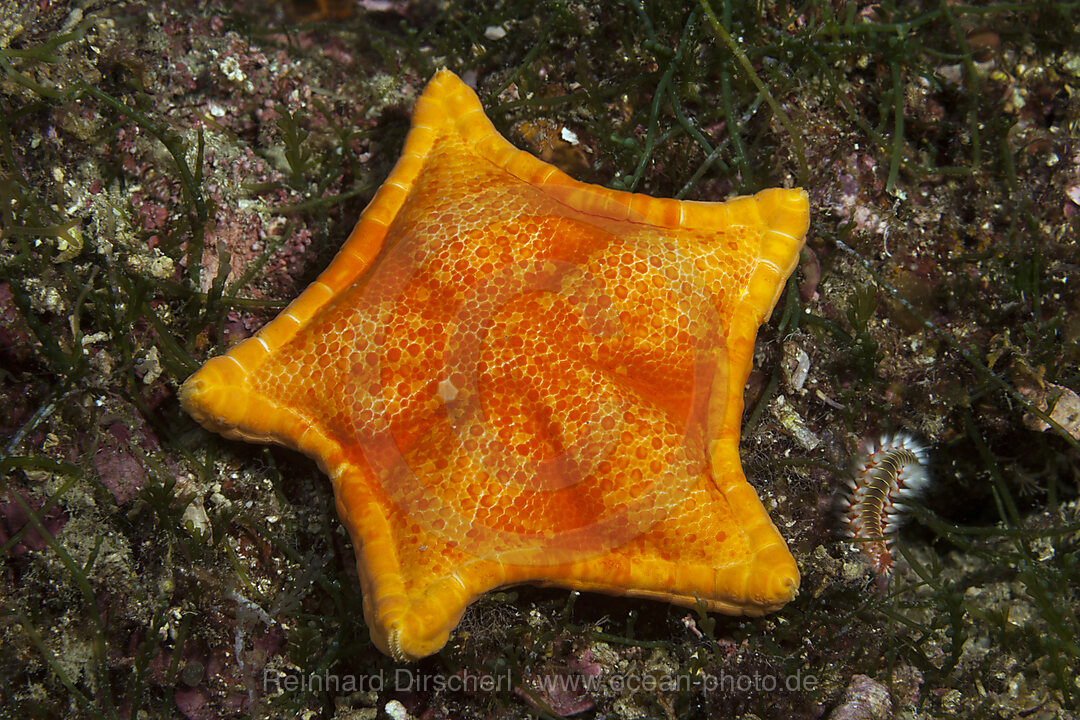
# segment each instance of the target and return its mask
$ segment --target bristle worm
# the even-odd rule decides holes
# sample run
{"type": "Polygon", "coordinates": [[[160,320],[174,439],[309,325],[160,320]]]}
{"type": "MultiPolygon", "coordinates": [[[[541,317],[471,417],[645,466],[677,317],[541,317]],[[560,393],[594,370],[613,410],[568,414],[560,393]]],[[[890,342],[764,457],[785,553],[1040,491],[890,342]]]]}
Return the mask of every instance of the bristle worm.
{"type": "Polygon", "coordinates": [[[926,469],[927,450],[920,442],[905,434],[896,434],[863,441],[852,468],[852,477],[847,481],[851,490],[846,500],[845,520],[849,535],[879,574],[887,577],[891,574],[894,558],[890,547],[903,520],[903,510],[906,502],[922,491],[929,479],[926,469]]]}

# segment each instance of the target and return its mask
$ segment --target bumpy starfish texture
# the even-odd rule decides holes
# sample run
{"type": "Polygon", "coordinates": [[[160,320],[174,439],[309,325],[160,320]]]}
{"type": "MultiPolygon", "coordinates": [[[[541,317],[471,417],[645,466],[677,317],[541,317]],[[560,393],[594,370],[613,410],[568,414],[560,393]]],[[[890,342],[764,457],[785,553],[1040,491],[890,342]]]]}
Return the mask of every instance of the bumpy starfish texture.
{"type": "Polygon", "coordinates": [[[445,69],[435,76],[418,100],[402,156],[330,266],[288,308],[253,337],[206,363],[181,389],[182,404],[200,423],[231,438],[286,445],[312,456],[333,480],[339,514],[353,538],[364,596],[364,611],[375,645],[399,660],[417,659],[441,649],[470,601],[496,586],[525,582],[658,599],[733,614],[757,615],[780,608],[795,595],[800,580],[795,562],[741,470],[738,452],[742,398],[757,328],[770,313],[796,261],[808,226],[808,199],[802,190],[774,189],[720,203],[682,202],[620,192],[582,183],[515,147],[495,131],[473,91],[445,69]]]}

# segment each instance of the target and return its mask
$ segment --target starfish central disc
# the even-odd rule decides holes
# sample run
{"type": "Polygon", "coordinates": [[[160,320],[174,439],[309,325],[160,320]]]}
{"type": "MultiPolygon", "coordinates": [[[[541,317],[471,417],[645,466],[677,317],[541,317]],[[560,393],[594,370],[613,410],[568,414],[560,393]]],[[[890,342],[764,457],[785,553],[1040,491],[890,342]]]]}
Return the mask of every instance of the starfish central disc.
{"type": "Polygon", "coordinates": [[[365,613],[375,644],[400,659],[420,658],[441,648],[470,600],[496,586],[526,581],[655,598],[733,613],[761,614],[787,603],[799,585],[795,563],[741,471],[737,450],[742,399],[757,327],[770,312],[797,259],[809,218],[806,197],[800,190],[772,190],[722,203],[679,202],[623,193],[581,183],[511,145],[491,127],[474,93],[450,72],[440,71],[420,97],[402,156],[333,263],[294,303],[257,335],[207,363],[180,390],[184,406],[201,423],[228,436],[295,447],[316,459],[333,480],[340,516],[353,537],[364,594],[365,613]]]}

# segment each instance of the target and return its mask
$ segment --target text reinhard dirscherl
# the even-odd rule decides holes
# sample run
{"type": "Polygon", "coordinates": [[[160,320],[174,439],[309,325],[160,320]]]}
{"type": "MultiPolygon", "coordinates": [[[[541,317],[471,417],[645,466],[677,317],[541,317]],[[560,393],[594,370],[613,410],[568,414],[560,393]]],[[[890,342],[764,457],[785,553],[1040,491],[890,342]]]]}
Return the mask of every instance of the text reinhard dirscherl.
{"type": "MultiPolygon", "coordinates": [[[[697,690],[705,692],[742,693],[750,692],[813,691],[819,682],[815,675],[798,672],[783,677],[766,673],[730,674],[722,672],[718,675],[703,673],[694,675],[612,674],[590,677],[576,673],[530,676],[524,684],[535,690],[546,692],[605,694],[624,692],[675,692],[697,690]]],[[[500,674],[472,673],[445,674],[423,673],[411,668],[397,668],[392,672],[382,671],[372,674],[355,675],[324,672],[305,675],[266,668],[263,677],[263,691],[268,694],[279,694],[283,692],[321,692],[340,693],[393,691],[486,693],[511,691],[516,685],[509,670],[500,674]]]]}

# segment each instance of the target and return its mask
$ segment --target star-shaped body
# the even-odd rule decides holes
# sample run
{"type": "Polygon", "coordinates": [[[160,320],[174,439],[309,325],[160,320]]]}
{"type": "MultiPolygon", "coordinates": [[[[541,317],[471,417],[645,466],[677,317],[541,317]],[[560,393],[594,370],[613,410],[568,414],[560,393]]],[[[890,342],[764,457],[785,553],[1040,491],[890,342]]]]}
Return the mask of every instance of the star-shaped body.
{"type": "Polygon", "coordinates": [[[808,224],[808,200],[801,190],[772,189],[724,203],[682,202],[624,193],[581,183],[513,146],[495,131],[473,91],[445,69],[434,77],[418,100],[403,154],[334,261],[286,310],[254,336],[204,365],[181,388],[182,405],[202,424],[231,438],[284,444],[312,456],[333,480],[339,513],[354,541],[368,624],[376,645],[399,660],[420,658],[441,649],[469,602],[496,586],[526,582],[659,599],[734,614],[759,614],[779,608],[795,595],[800,580],[794,560],[741,470],[737,449],[744,392],[757,328],[770,312],[796,262],[808,224]]]}

